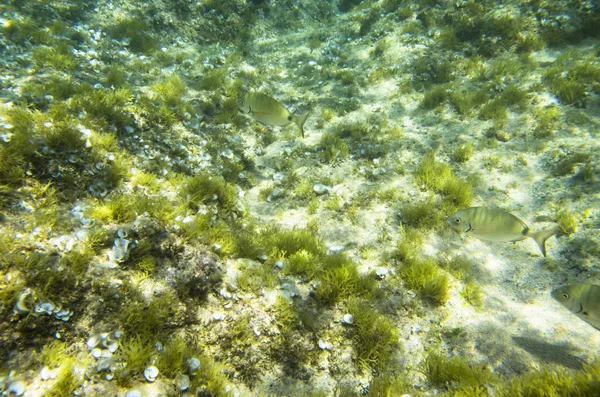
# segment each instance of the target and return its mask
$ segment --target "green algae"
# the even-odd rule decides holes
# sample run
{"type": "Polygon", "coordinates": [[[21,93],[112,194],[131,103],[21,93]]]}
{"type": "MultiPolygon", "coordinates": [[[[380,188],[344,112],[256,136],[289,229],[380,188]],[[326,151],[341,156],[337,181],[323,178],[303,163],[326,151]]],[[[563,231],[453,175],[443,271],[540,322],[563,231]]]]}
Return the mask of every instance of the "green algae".
{"type": "Polygon", "coordinates": [[[488,369],[484,367],[473,365],[459,356],[448,358],[438,353],[432,352],[428,354],[423,367],[423,371],[431,383],[438,386],[444,386],[453,389],[460,385],[461,387],[470,386],[485,386],[486,384],[495,380],[495,375],[488,369]]]}
{"type": "Polygon", "coordinates": [[[371,307],[368,302],[357,299],[351,299],[348,303],[348,311],[353,317],[353,325],[350,330],[359,365],[363,368],[372,368],[376,370],[385,369],[393,358],[394,353],[398,348],[398,333],[391,321],[371,307]]]}

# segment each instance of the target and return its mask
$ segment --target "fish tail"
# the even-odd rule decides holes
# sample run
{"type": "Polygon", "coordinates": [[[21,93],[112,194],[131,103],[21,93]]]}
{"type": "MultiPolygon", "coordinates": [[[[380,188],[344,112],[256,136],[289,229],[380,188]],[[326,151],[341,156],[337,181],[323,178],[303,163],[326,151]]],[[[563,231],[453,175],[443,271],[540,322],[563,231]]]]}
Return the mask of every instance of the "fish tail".
{"type": "Polygon", "coordinates": [[[531,232],[528,236],[533,238],[538,245],[544,257],[547,257],[545,245],[546,240],[555,235],[559,232],[559,227],[557,225],[550,229],[535,232],[531,232]]]}
{"type": "Polygon", "coordinates": [[[308,112],[302,115],[296,116],[295,115],[294,121],[298,126],[300,130],[303,139],[304,137],[304,131],[303,127],[309,114],[308,112]]]}

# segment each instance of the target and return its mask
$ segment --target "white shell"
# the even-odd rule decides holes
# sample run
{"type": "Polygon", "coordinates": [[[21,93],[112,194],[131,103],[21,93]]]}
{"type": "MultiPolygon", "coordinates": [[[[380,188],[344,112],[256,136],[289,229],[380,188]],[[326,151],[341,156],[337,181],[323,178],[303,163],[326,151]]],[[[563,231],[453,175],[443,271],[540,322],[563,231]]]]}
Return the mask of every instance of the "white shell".
{"type": "Polygon", "coordinates": [[[110,369],[110,368],[112,365],[114,360],[110,358],[102,358],[98,360],[97,365],[97,371],[100,372],[110,369]]]}
{"type": "Polygon", "coordinates": [[[191,358],[187,360],[188,367],[190,372],[193,372],[199,369],[200,367],[200,363],[199,359],[195,357],[191,357],[191,358]]]}
{"type": "Polygon", "coordinates": [[[92,349],[98,346],[99,345],[101,340],[99,336],[97,335],[92,335],[86,342],[86,347],[87,345],[88,349],[92,349]]]}
{"type": "Polygon", "coordinates": [[[232,294],[225,288],[222,288],[219,293],[222,297],[226,299],[230,299],[232,298],[232,294]]]}
{"type": "Polygon", "coordinates": [[[317,184],[313,186],[313,191],[318,195],[322,195],[330,192],[331,191],[331,187],[321,184],[317,184]]]}
{"type": "Polygon", "coordinates": [[[149,366],[151,367],[147,367],[144,371],[144,376],[148,382],[154,382],[158,376],[159,372],[158,368],[155,366],[149,366]]]}
{"type": "Polygon", "coordinates": [[[100,358],[102,354],[102,349],[101,349],[97,347],[91,350],[91,353],[94,358],[100,358]]]}
{"type": "Polygon", "coordinates": [[[56,372],[51,370],[47,367],[43,367],[40,373],[40,375],[41,379],[45,381],[45,380],[52,379],[56,378],[56,372]]]}
{"type": "Polygon", "coordinates": [[[13,311],[16,314],[24,314],[30,312],[31,310],[27,305],[25,301],[27,297],[29,297],[33,292],[31,289],[27,288],[21,292],[18,296],[14,306],[13,311]]]}
{"type": "Polygon", "coordinates": [[[188,389],[190,385],[190,380],[188,376],[183,374],[178,374],[176,378],[175,379],[175,384],[178,389],[179,390],[183,391],[188,389]]]}
{"type": "Polygon", "coordinates": [[[22,395],[25,391],[26,387],[25,388],[25,383],[22,381],[14,381],[8,385],[7,391],[17,396],[18,396],[22,395]]]}
{"type": "Polygon", "coordinates": [[[224,319],[225,317],[225,313],[221,312],[215,312],[214,314],[213,312],[212,319],[215,321],[220,321],[224,319]]]}
{"type": "Polygon", "coordinates": [[[350,314],[346,314],[342,316],[341,321],[342,323],[347,324],[353,324],[353,316],[350,314]]]}
{"type": "Polygon", "coordinates": [[[383,278],[389,273],[388,269],[382,267],[378,267],[376,270],[376,274],[379,278],[383,278]]]}
{"type": "Polygon", "coordinates": [[[106,347],[107,349],[110,353],[114,353],[118,348],[119,347],[119,343],[116,341],[111,341],[106,343],[106,347]]]}
{"type": "Polygon", "coordinates": [[[132,389],[128,391],[127,391],[124,397],[142,397],[142,392],[138,389],[132,389]]]}
{"type": "Polygon", "coordinates": [[[332,344],[331,343],[326,341],[322,339],[319,339],[318,344],[319,348],[323,350],[329,350],[332,348],[332,344]]]}
{"type": "Polygon", "coordinates": [[[46,300],[37,303],[34,307],[34,312],[39,314],[42,313],[50,315],[53,311],[55,307],[54,303],[50,301],[46,300]]]}

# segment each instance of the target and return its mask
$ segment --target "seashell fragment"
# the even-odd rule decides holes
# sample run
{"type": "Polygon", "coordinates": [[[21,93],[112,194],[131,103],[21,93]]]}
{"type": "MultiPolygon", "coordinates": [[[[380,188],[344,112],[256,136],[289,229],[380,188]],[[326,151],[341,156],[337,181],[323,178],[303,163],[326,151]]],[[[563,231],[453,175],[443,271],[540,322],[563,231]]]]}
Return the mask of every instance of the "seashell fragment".
{"type": "Polygon", "coordinates": [[[96,347],[100,344],[101,340],[101,338],[97,335],[93,335],[86,341],[86,345],[90,350],[96,347]]]}
{"type": "Polygon", "coordinates": [[[18,380],[12,382],[8,385],[7,390],[9,394],[11,393],[15,395],[16,396],[20,396],[24,394],[26,387],[25,388],[25,383],[22,381],[18,380]]]}
{"type": "Polygon", "coordinates": [[[222,288],[219,293],[222,297],[226,299],[230,299],[232,298],[232,294],[225,288],[222,288]]]}
{"type": "Polygon", "coordinates": [[[28,306],[26,301],[29,296],[33,295],[33,291],[31,289],[27,288],[26,288],[19,294],[17,298],[13,309],[13,313],[18,314],[25,314],[30,312],[31,310],[28,306]]]}
{"type": "Polygon", "coordinates": [[[188,389],[190,385],[190,378],[186,375],[182,374],[178,374],[175,379],[175,386],[176,386],[178,390],[183,391],[188,389]]]}
{"type": "Polygon", "coordinates": [[[131,389],[128,391],[127,391],[124,397],[141,397],[143,396],[141,391],[139,389],[135,389],[131,389]]]}
{"type": "Polygon", "coordinates": [[[376,270],[376,276],[381,279],[382,279],[389,273],[388,269],[382,267],[378,267],[376,270]]]}
{"type": "Polygon", "coordinates": [[[91,352],[92,356],[97,359],[98,357],[99,359],[102,355],[102,349],[96,347],[91,350],[91,352]]]}
{"type": "Polygon", "coordinates": [[[55,305],[51,301],[45,300],[43,301],[39,301],[34,307],[34,312],[38,314],[43,314],[50,315],[52,314],[54,309],[55,309],[55,305]]]}
{"type": "Polygon", "coordinates": [[[225,313],[221,312],[215,312],[214,314],[213,312],[212,319],[215,321],[220,321],[224,319],[225,317],[225,313]]]}
{"type": "Polygon", "coordinates": [[[191,358],[187,360],[188,368],[190,372],[194,372],[198,370],[200,367],[200,363],[199,359],[195,357],[191,357],[191,358]]]}
{"type": "Polygon", "coordinates": [[[43,367],[40,373],[40,376],[42,380],[55,379],[57,374],[56,373],[56,372],[51,370],[47,367],[43,367]]]}
{"type": "Polygon", "coordinates": [[[318,344],[319,348],[323,350],[331,350],[332,346],[332,344],[331,343],[326,341],[323,339],[319,339],[318,344]]]}
{"type": "Polygon", "coordinates": [[[321,184],[315,184],[313,187],[313,191],[318,195],[323,195],[330,192],[331,191],[331,187],[321,184]]]}
{"type": "Polygon", "coordinates": [[[159,372],[158,368],[155,366],[149,366],[151,367],[147,367],[144,371],[144,376],[146,380],[150,382],[154,382],[158,376],[159,372]]]}
{"type": "Polygon", "coordinates": [[[341,319],[341,322],[344,324],[350,325],[353,324],[353,316],[350,314],[344,314],[341,319]]]}

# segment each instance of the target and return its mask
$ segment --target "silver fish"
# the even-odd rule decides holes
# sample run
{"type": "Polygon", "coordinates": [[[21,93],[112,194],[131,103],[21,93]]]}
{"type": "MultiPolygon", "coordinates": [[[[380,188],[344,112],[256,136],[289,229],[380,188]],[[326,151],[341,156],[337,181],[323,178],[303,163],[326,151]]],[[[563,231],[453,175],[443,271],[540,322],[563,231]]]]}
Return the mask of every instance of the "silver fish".
{"type": "Polygon", "coordinates": [[[238,109],[243,113],[249,115],[257,121],[264,125],[280,126],[284,126],[295,123],[299,128],[304,139],[304,124],[308,116],[308,113],[301,115],[296,115],[292,113],[283,105],[274,99],[261,93],[250,92],[243,95],[238,104],[238,109]]]}
{"type": "Polygon", "coordinates": [[[600,331],[600,285],[572,283],[558,288],[551,292],[551,296],[578,317],[600,331]]]}
{"type": "Polygon", "coordinates": [[[490,241],[518,241],[529,237],[534,239],[538,245],[543,255],[546,256],[545,242],[550,237],[558,233],[559,228],[556,226],[547,230],[533,231],[519,218],[505,211],[498,209],[486,207],[472,207],[466,209],[460,210],[449,217],[448,222],[452,228],[459,231],[480,239],[490,241]]]}

